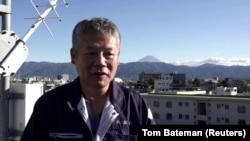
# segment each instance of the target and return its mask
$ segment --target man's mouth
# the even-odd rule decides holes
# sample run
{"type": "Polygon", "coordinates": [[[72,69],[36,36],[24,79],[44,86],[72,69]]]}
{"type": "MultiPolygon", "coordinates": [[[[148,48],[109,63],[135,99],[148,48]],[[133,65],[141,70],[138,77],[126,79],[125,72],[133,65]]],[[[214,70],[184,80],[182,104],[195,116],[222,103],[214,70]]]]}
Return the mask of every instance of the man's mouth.
{"type": "Polygon", "coordinates": [[[107,75],[107,73],[103,72],[96,72],[92,74],[96,75],[107,75]]]}

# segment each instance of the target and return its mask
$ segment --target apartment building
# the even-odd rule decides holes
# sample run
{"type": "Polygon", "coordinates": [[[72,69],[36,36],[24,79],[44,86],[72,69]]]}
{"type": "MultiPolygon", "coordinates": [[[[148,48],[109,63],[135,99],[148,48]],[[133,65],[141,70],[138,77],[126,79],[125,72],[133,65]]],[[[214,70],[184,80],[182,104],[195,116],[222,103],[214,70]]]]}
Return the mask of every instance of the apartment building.
{"type": "Polygon", "coordinates": [[[153,114],[153,116],[158,124],[169,125],[173,124],[184,125],[201,125],[199,124],[206,125],[241,125],[250,124],[250,110],[246,107],[250,107],[250,97],[248,96],[212,95],[201,94],[201,95],[172,94],[159,94],[153,93],[151,94],[145,93],[141,95],[148,101],[148,102],[153,114]]]}

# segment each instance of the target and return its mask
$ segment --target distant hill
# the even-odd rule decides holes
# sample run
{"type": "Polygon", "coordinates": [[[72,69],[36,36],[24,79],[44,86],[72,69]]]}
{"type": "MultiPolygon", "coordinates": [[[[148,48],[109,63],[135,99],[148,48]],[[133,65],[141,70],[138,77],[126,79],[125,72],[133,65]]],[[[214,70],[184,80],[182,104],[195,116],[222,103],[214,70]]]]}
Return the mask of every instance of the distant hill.
{"type": "MultiPolygon", "coordinates": [[[[138,80],[140,72],[153,73],[170,73],[176,71],[179,73],[185,73],[187,79],[198,78],[208,78],[219,77],[219,79],[223,79],[228,77],[231,78],[250,78],[250,66],[224,66],[220,65],[206,64],[199,66],[194,67],[186,66],[177,66],[163,62],[133,62],[129,63],[121,63],[118,68],[116,77],[124,79],[129,79],[138,80]]],[[[62,63],[40,62],[24,62],[24,63],[15,75],[15,77],[25,78],[35,76],[47,76],[54,79],[61,74],[70,74],[70,79],[74,79],[77,75],[74,66],[70,63],[62,63]]]]}
{"type": "Polygon", "coordinates": [[[54,79],[57,78],[58,75],[63,74],[69,74],[71,80],[77,76],[74,65],[70,63],[61,63],[43,62],[24,62],[20,68],[15,75],[16,77],[25,78],[35,76],[46,76],[54,79]]]}

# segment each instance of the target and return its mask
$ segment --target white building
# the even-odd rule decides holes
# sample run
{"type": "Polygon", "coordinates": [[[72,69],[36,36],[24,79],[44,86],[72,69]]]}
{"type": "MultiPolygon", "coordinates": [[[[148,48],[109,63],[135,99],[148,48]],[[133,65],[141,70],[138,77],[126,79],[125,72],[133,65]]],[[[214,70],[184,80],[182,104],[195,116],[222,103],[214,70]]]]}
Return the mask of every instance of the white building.
{"type": "Polygon", "coordinates": [[[114,78],[114,81],[118,83],[123,83],[123,80],[120,78],[116,78],[118,77],[114,78]]]}
{"type": "Polygon", "coordinates": [[[174,81],[173,75],[169,74],[161,74],[159,78],[154,81],[154,93],[169,94],[192,94],[190,95],[197,94],[206,94],[206,91],[204,90],[191,91],[181,90],[173,90],[173,79],[174,81]]]}
{"type": "MultiPolygon", "coordinates": [[[[15,95],[16,99],[11,99],[9,103],[9,126],[10,130],[14,131],[17,133],[22,133],[30,117],[33,110],[33,107],[36,101],[44,92],[44,85],[41,83],[26,84],[22,83],[11,83],[10,86],[10,93],[15,95]]],[[[18,141],[20,137],[16,136],[17,137],[10,137],[10,140],[17,141],[18,141]]]]}
{"type": "Polygon", "coordinates": [[[173,76],[172,76],[168,74],[161,74],[159,79],[157,79],[154,81],[154,85],[155,93],[164,93],[170,91],[171,87],[172,82],[173,84],[173,76]]]}
{"type": "Polygon", "coordinates": [[[215,92],[215,94],[226,95],[237,95],[237,87],[216,87],[215,92]]]}
{"type": "Polygon", "coordinates": [[[58,80],[64,80],[66,82],[70,80],[69,78],[69,74],[60,74],[62,75],[58,75],[57,79],[58,77],[58,80]]]}
{"type": "Polygon", "coordinates": [[[242,96],[234,96],[212,95],[187,95],[165,94],[141,94],[147,100],[152,112],[155,119],[158,124],[170,125],[171,124],[177,124],[181,125],[186,124],[194,125],[198,124],[209,125],[231,125],[250,124],[250,112],[247,107],[250,107],[250,97],[242,96]]]}

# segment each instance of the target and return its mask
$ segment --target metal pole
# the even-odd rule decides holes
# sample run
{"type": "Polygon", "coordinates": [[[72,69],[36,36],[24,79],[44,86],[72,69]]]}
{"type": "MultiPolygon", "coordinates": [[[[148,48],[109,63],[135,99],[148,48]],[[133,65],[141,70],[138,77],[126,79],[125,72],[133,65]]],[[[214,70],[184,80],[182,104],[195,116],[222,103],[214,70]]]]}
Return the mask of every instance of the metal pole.
{"type": "Polygon", "coordinates": [[[2,30],[10,30],[11,14],[10,16],[11,6],[11,0],[2,0],[2,4],[7,6],[9,10],[9,13],[4,13],[6,14],[2,15],[2,30]]]}
{"type": "Polygon", "coordinates": [[[9,76],[5,76],[1,75],[1,85],[0,90],[1,88],[0,95],[1,93],[0,100],[0,115],[1,113],[0,120],[0,141],[8,141],[9,139],[9,94],[10,82],[10,78],[9,76]]]}
{"type": "Polygon", "coordinates": [[[48,7],[50,8],[47,8],[41,16],[40,18],[38,18],[38,19],[27,32],[23,37],[22,39],[24,42],[28,42],[27,41],[32,34],[38,27],[43,21],[45,19],[41,18],[42,17],[46,17],[52,9],[52,7],[48,7]]]}
{"type": "MultiPolygon", "coordinates": [[[[0,90],[0,127],[0,141],[8,141],[9,139],[9,96],[10,80],[10,76],[6,76],[2,75],[0,77],[1,81],[0,90]]],[[[10,14],[11,4],[11,0],[2,0],[2,4],[5,5],[9,8],[9,12],[2,15],[2,30],[10,30],[10,18],[11,20],[10,14]]]]}

